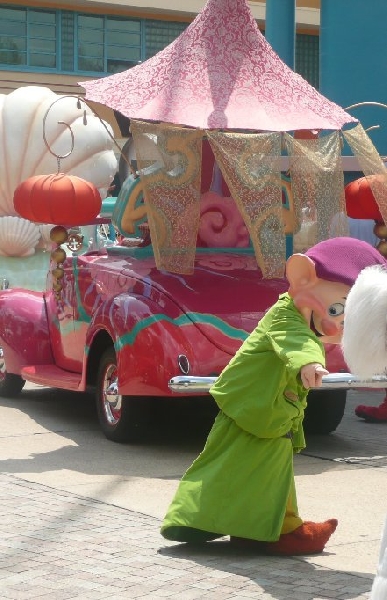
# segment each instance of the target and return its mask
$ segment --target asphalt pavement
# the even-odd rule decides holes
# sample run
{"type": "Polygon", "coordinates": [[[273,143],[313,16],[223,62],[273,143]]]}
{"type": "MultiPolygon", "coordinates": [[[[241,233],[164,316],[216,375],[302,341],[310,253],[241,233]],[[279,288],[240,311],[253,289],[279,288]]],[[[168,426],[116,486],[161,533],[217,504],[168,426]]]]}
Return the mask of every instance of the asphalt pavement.
{"type": "Polygon", "coordinates": [[[17,400],[1,399],[0,408],[2,431],[0,438],[0,598],[4,600],[47,599],[118,600],[131,599],[154,600],[161,598],[224,600],[228,598],[278,600],[357,600],[369,598],[378,558],[381,532],[387,512],[387,424],[366,424],[354,415],[354,406],[359,403],[376,404],[382,399],[381,391],[350,391],[345,417],[336,432],[328,436],[310,436],[306,451],[295,459],[296,481],[301,516],[310,521],[338,517],[339,525],[322,555],[305,557],[268,557],[233,549],[226,538],[195,548],[164,540],[159,533],[160,523],[181,476],[203,446],[208,425],[193,419],[189,409],[174,419],[170,414],[151,440],[138,446],[118,445],[106,440],[100,432],[91,398],[81,403],[78,395],[29,386],[17,400]]]}

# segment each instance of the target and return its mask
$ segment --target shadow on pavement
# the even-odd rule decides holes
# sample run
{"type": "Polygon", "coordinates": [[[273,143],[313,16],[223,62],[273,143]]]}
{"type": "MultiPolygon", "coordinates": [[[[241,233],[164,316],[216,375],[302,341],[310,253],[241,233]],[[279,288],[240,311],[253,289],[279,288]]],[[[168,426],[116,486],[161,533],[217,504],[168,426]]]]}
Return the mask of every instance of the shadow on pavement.
{"type": "MultiPolygon", "coordinates": [[[[15,409],[34,422],[31,431],[20,430],[16,427],[12,430],[3,429],[0,439],[22,440],[26,436],[33,440],[27,457],[16,451],[12,457],[0,461],[3,472],[41,472],[70,468],[86,474],[119,475],[129,479],[133,477],[153,477],[163,479],[179,479],[192,461],[202,450],[216,414],[216,406],[204,397],[186,400],[182,398],[154,400],[149,434],[140,444],[116,444],[107,440],[100,429],[92,395],[47,388],[25,389],[17,399],[1,399],[0,406],[15,409]],[[43,436],[52,433],[61,437],[55,448],[43,443],[43,436]],[[176,459],[177,454],[181,459],[178,467],[176,459]]],[[[309,436],[304,454],[317,460],[305,470],[305,474],[316,474],[335,469],[345,469],[349,465],[384,467],[387,463],[387,424],[373,426],[362,422],[353,415],[353,405],[359,398],[351,399],[343,421],[335,433],[325,436],[309,436]]],[[[301,476],[304,472],[303,460],[297,462],[297,474],[301,476]]]]}
{"type": "MultiPolygon", "coordinates": [[[[159,554],[190,561],[202,566],[249,579],[248,590],[251,595],[252,583],[259,587],[257,593],[263,589],[265,594],[277,600],[286,600],[300,598],[307,600],[340,598],[342,600],[350,600],[370,591],[374,575],[370,574],[342,571],[331,569],[323,569],[319,566],[313,564],[313,557],[279,557],[259,555],[249,550],[235,549],[226,539],[195,546],[184,544],[159,548],[159,554]]],[[[243,587],[238,587],[238,592],[243,597],[243,587]]],[[[223,579],[223,585],[227,587],[227,579],[223,579]]],[[[323,554],[330,554],[326,550],[323,554]]]]}

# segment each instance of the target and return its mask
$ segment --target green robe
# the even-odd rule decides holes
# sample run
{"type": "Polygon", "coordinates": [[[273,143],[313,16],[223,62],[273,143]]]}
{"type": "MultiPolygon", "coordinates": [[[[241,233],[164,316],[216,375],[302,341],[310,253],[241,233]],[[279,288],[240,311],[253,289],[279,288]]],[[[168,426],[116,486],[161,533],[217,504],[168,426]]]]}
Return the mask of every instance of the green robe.
{"type": "Polygon", "coordinates": [[[296,507],[293,466],[293,452],[300,452],[305,446],[302,422],[306,403],[307,391],[302,385],[299,373],[302,366],[314,362],[325,365],[324,348],[296,308],[289,294],[283,294],[262,319],[221,374],[210,391],[220,409],[203,451],[184,475],[162,524],[161,533],[165,538],[180,541],[201,541],[227,535],[265,541],[274,541],[279,538],[288,500],[293,496],[296,507]]]}

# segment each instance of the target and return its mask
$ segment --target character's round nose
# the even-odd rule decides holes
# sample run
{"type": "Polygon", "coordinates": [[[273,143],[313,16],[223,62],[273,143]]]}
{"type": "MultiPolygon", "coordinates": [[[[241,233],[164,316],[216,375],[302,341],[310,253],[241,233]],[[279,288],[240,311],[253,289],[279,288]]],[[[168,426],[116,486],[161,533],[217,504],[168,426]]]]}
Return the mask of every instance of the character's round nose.
{"type": "Polygon", "coordinates": [[[322,319],[321,324],[323,335],[329,336],[333,336],[337,334],[342,329],[341,325],[342,324],[338,322],[336,323],[329,319],[322,319]]]}

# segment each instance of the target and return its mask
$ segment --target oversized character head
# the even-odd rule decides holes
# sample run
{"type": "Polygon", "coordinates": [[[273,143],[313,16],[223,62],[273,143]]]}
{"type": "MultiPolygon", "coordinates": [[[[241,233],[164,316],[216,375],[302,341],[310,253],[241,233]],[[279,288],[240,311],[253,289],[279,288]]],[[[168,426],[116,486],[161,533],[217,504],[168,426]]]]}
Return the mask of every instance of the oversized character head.
{"type": "Polygon", "coordinates": [[[358,376],[366,379],[375,375],[384,374],[387,369],[387,269],[385,265],[369,266],[362,271],[348,294],[346,306],[346,317],[342,345],[345,361],[352,372],[358,376]]]}
{"type": "Polygon", "coordinates": [[[344,328],[344,314],[348,295],[358,276],[366,267],[377,265],[387,265],[386,259],[374,248],[367,243],[356,239],[344,237],[330,239],[319,243],[303,254],[294,254],[288,260],[286,266],[286,275],[290,285],[289,292],[297,308],[309,324],[311,328],[320,338],[325,343],[337,344],[341,342],[344,328]]]}

